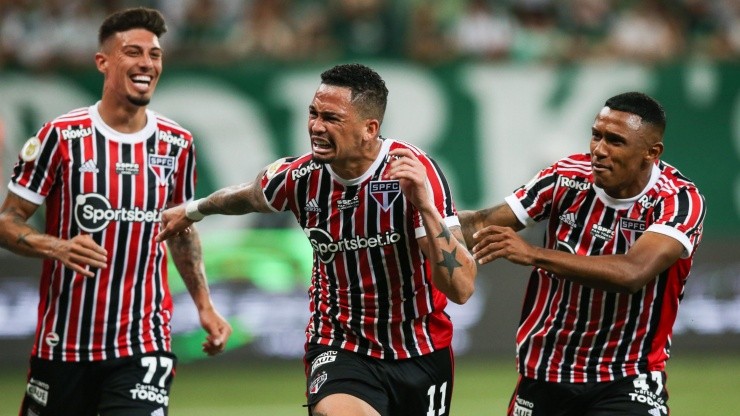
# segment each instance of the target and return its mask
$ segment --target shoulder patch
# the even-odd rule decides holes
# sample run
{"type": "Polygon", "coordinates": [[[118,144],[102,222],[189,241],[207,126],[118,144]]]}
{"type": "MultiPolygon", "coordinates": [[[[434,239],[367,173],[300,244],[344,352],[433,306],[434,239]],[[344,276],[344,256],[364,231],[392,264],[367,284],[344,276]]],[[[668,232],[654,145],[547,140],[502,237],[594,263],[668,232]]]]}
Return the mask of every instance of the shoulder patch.
{"type": "Polygon", "coordinates": [[[39,156],[41,144],[39,139],[35,135],[26,141],[21,150],[20,155],[21,159],[27,162],[32,162],[39,156]]]}
{"type": "Polygon", "coordinates": [[[266,168],[266,170],[265,174],[268,180],[272,179],[273,177],[277,172],[281,165],[285,163],[286,162],[286,158],[282,158],[278,160],[277,160],[271,164],[266,168]]]}

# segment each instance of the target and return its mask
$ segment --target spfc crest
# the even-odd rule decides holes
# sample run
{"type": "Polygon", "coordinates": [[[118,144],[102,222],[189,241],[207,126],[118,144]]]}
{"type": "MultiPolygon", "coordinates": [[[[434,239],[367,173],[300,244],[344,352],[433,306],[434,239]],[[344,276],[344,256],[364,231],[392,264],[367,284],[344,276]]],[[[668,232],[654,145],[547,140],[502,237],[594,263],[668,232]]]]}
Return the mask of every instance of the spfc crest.
{"type": "Polygon", "coordinates": [[[645,221],[639,220],[637,219],[621,218],[619,227],[622,234],[627,240],[631,246],[646,229],[646,225],[645,221]]]}
{"type": "Polygon", "coordinates": [[[169,178],[173,172],[175,167],[175,159],[173,156],[169,156],[153,154],[148,154],[148,163],[149,169],[156,175],[159,185],[164,187],[167,183],[169,178]]]}
{"type": "Polygon", "coordinates": [[[371,197],[381,206],[384,211],[388,210],[392,204],[401,193],[400,182],[399,180],[389,180],[385,181],[371,181],[369,184],[369,192],[371,197]]]}

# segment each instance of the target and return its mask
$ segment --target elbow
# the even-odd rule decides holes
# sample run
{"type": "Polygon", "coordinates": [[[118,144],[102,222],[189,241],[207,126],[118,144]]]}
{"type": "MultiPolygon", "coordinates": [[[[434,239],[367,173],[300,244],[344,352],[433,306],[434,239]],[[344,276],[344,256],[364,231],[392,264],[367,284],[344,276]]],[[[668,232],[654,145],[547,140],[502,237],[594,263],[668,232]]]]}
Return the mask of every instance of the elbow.
{"type": "Polygon", "coordinates": [[[451,296],[448,296],[448,299],[453,302],[459,305],[462,305],[466,303],[472,296],[475,290],[471,289],[470,290],[460,291],[451,296]]]}
{"type": "Polygon", "coordinates": [[[449,300],[457,304],[462,305],[466,303],[473,295],[475,291],[474,280],[475,275],[473,275],[473,278],[468,279],[465,284],[457,288],[452,293],[447,296],[449,300]]]}
{"type": "Polygon", "coordinates": [[[617,292],[627,294],[634,294],[642,290],[649,282],[655,278],[655,276],[645,274],[645,273],[637,271],[633,273],[624,273],[621,278],[614,279],[613,289],[617,292]]]}
{"type": "Polygon", "coordinates": [[[623,287],[624,293],[630,294],[634,294],[642,290],[647,284],[652,279],[646,278],[635,278],[629,280],[623,287]]]}

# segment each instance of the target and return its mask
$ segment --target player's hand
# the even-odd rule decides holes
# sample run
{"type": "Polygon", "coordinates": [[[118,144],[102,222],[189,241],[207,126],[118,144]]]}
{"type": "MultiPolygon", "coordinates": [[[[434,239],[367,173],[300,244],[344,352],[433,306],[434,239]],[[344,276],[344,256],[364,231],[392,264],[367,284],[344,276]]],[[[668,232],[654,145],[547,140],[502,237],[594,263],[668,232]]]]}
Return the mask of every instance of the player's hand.
{"type": "Polygon", "coordinates": [[[91,236],[87,234],[82,234],[76,236],[69,240],[60,240],[51,248],[51,257],[61,262],[67,267],[87,277],[94,277],[95,273],[88,268],[106,268],[108,260],[106,250],[95,242],[91,236]]]}
{"type": "Polygon", "coordinates": [[[163,211],[161,215],[161,222],[160,231],[156,238],[156,242],[161,242],[180,234],[186,234],[190,232],[189,228],[194,222],[185,216],[185,204],[170,208],[163,211]]]}
{"type": "Polygon", "coordinates": [[[411,150],[402,148],[390,151],[389,154],[395,159],[391,161],[387,178],[400,180],[401,189],[406,197],[417,209],[421,210],[430,205],[429,193],[427,187],[427,176],[425,167],[411,150]]]}
{"type": "Polygon", "coordinates": [[[532,265],[534,255],[536,248],[527,243],[516,231],[511,228],[492,225],[484,228],[473,234],[475,244],[472,250],[473,255],[479,264],[485,264],[500,258],[504,258],[514,263],[522,265],[532,265]]]}
{"type": "Polygon", "coordinates": [[[201,324],[204,329],[208,334],[205,341],[202,345],[202,350],[211,357],[224,351],[227,342],[232,332],[232,327],[214,308],[208,308],[199,312],[201,324]]]}

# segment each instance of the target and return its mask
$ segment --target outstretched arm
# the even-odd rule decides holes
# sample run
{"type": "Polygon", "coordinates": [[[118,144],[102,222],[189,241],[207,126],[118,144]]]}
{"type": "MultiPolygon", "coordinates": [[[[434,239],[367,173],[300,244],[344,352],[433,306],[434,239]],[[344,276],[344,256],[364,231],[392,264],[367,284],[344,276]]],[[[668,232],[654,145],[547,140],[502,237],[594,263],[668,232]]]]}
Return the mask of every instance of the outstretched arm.
{"type": "Polygon", "coordinates": [[[205,341],[202,345],[204,352],[211,356],[222,352],[232,331],[230,324],[218,313],[213,304],[208,287],[202,255],[201,243],[196,229],[191,227],[190,232],[180,234],[168,240],[168,247],[174,263],[185,284],[198,311],[201,325],[208,334],[205,341]]]}
{"type": "Polygon", "coordinates": [[[558,276],[592,288],[625,293],[634,293],[642,288],[681,257],[684,247],[677,239],[658,233],[646,231],[625,254],[586,256],[532,246],[509,227],[489,226],[475,235],[477,243],[473,248],[474,257],[482,264],[502,257],[517,264],[537,266],[558,276]]]}
{"type": "Polygon", "coordinates": [[[0,246],[18,254],[31,257],[39,257],[48,258],[60,261],[68,268],[88,277],[92,277],[96,274],[88,268],[107,268],[107,251],[96,243],[90,235],[78,235],[69,240],[63,240],[50,235],[39,232],[27,223],[28,219],[35,213],[39,206],[28,201],[9,191],[0,209],[0,246]]]}
{"type": "Polygon", "coordinates": [[[255,212],[271,212],[266,201],[259,183],[263,170],[254,181],[221,189],[211,194],[207,197],[165,210],[161,218],[162,224],[160,233],[156,237],[157,241],[164,241],[183,232],[187,233],[190,226],[195,222],[199,221],[205,216],[218,214],[227,215],[240,215],[255,212]]]}
{"type": "Polygon", "coordinates": [[[399,179],[403,193],[414,205],[420,212],[427,236],[419,239],[420,248],[428,259],[432,267],[432,278],[435,286],[452,301],[459,304],[465,303],[472,295],[474,291],[474,284],[477,273],[477,267],[474,260],[464,245],[462,234],[459,227],[448,228],[439,212],[433,204],[427,188],[427,177],[425,167],[409,149],[397,149],[390,152],[391,156],[399,157],[393,161],[389,175],[390,179],[399,179]]]}
{"type": "Polygon", "coordinates": [[[464,239],[467,247],[471,249],[476,243],[474,234],[489,225],[494,225],[511,228],[516,231],[523,229],[524,225],[519,222],[514,212],[507,203],[502,203],[493,207],[472,211],[461,211],[458,213],[464,239]]]}

